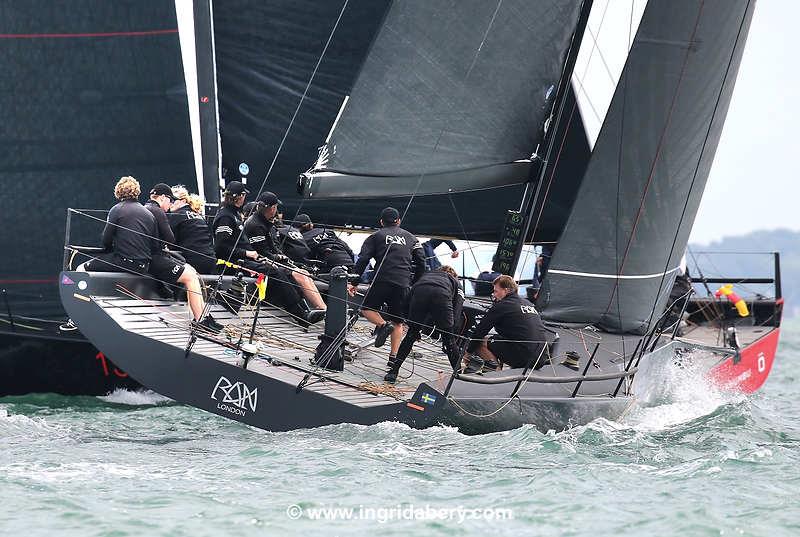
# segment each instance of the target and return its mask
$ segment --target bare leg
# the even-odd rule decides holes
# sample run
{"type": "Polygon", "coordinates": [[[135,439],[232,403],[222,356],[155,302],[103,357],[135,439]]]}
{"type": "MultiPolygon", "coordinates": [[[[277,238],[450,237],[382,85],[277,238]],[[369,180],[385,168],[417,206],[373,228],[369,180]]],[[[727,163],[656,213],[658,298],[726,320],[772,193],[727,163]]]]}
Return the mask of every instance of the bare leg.
{"type": "Polygon", "coordinates": [[[404,335],[403,330],[403,324],[400,322],[395,322],[393,330],[390,337],[390,346],[391,348],[390,353],[392,356],[396,356],[404,335]]]}
{"type": "Polygon", "coordinates": [[[380,314],[379,312],[372,310],[366,309],[362,309],[361,313],[368,321],[377,326],[382,326],[386,321],[380,314]]]}
{"type": "Polygon", "coordinates": [[[488,338],[484,338],[481,343],[477,351],[478,356],[484,360],[487,361],[500,363],[497,357],[489,350],[488,345],[488,338]]]}
{"type": "Polygon", "coordinates": [[[190,310],[195,320],[199,321],[202,315],[205,305],[203,298],[202,291],[197,273],[191,265],[186,264],[183,272],[177,282],[184,284],[187,290],[187,297],[190,310]]]}
{"type": "Polygon", "coordinates": [[[299,271],[292,271],[292,278],[301,286],[304,296],[309,302],[313,308],[325,310],[327,309],[326,305],[323,300],[319,291],[311,278],[299,271]]]}

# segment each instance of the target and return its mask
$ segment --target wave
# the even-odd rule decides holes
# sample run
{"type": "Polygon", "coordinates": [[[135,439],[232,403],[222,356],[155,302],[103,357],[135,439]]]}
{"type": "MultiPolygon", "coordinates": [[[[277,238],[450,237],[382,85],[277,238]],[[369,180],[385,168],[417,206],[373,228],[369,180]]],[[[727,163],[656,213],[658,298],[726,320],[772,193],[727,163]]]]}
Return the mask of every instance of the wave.
{"type": "Polygon", "coordinates": [[[139,390],[133,391],[122,388],[118,388],[111,393],[105,396],[100,396],[97,398],[103,401],[109,403],[133,406],[149,406],[167,404],[174,401],[170,398],[149,390],[139,390]]]}

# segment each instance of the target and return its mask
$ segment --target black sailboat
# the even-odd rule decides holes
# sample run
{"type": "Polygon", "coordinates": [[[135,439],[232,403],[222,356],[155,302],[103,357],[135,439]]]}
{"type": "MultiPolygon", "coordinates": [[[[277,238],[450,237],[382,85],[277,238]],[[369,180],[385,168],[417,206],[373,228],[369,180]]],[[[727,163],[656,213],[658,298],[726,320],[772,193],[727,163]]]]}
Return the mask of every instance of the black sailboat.
{"type": "MultiPolygon", "coordinates": [[[[113,200],[112,178],[131,174],[150,184],[164,179],[193,186],[196,174],[175,3],[168,0],[148,3],[145,9],[136,1],[109,2],[80,0],[65,7],[39,1],[6,3],[0,10],[2,59],[5,89],[2,93],[4,142],[0,151],[0,176],[6,189],[0,245],[4,253],[0,266],[3,303],[0,312],[0,395],[46,392],[69,394],[105,394],[117,387],[134,388],[140,385],[99,351],[69,321],[59,301],[57,273],[63,259],[77,263],[86,259],[71,252],[64,258],[64,217],[66,208],[104,207],[113,200]]],[[[73,221],[69,231],[75,244],[95,244],[97,226],[84,219],[73,221]]],[[[198,65],[212,61],[209,36],[198,42],[198,65]]],[[[216,108],[215,94],[205,91],[206,106],[216,108]]],[[[212,170],[213,188],[206,189],[214,201],[218,173],[212,170]]],[[[198,70],[201,78],[214,83],[213,72],[198,70]]],[[[90,213],[104,221],[104,213],[90,213]]],[[[205,121],[214,130],[216,122],[205,121]]]]}
{"type": "MultiPolygon", "coordinates": [[[[368,224],[387,199],[406,203],[404,222],[417,232],[435,231],[467,240],[497,238],[505,214],[490,208],[519,209],[526,223],[522,236],[532,241],[559,240],[539,305],[550,323],[549,364],[540,370],[514,369],[478,375],[454,372],[434,341],[422,344],[394,387],[382,384],[386,356],[370,348],[373,339],[363,322],[349,314],[344,273],[334,271],[322,285],[330,307],[324,328],[300,329],[284,310],[259,301],[253,286],[237,316],[213,306],[214,316],[227,326],[222,335],[191,328],[182,305],[156,298],[151,282],[132,275],[63,272],[60,286],[63,305],[88,338],[149,388],[193,406],[272,431],[344,422],[367,424],[393,419],[418,427],[445,422],[469,432],[503,430],[530,423],[544,429],[584,423],[598,417],[617,418],[659,383],[663,369],[694,359],[706,370],[724,371],[728,381],[749,372],[746,389],[757,388],[769,372],[780,323],[780,300],[759,304],[746,327],[723,316],[735,335],[719,342],[719,319],[698,323],[688,339],[668,330],[662,311],[696,211],[727,108],[753,8],[751,1],[649,2],[634,40],[609,112],[587,166],[576,175],[556,175],[571,128],[573,101],[568,82],[592,2],[461,2],[454,6],[425,2],[395,2],[373,13],[375,34],[360,68],[338,80],[354,82],[334,115],[328,107],[329,131],[308,173],[301,176],[299,205],[332,224],[368,224]],[[570,351],[579,357],[579,371],[560,359],[570,351]],[[463,217],[482,207],[481,218],[463,217]]],[[[307,83],[295,89],[296,104],[277,148],[283,147],[313,85],[307,83]]],[[[313,63],[312,76],[317,74],[348,10],[341,11],[313,63]]],[[[221,112],[225,155],[227,119],[235,112],[235,101],[224,105],[227,82],[221,83],[221,112]]],[[[231,276],[209,279],[217,293],[228,293],[231,276]]],[[[473,318],[486,307],[476,300],[467,306],[473,318]]],[[[263,170],[267,178],[281,156],[279,152],[263,170]]],[[[695,300],[689,316],[702,317],[695,300]]]]}

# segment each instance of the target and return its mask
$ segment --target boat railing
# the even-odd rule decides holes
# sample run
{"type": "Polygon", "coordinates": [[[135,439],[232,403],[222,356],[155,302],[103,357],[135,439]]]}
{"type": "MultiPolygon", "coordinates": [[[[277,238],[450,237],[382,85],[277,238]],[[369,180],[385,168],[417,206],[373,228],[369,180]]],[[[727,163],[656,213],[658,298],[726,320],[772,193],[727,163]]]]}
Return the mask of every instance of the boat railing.
{"type": "Polygon", "coordinates": [[[597,375],[548,376],[540,375],[526,375],[522,374],[509,376],[489,377],[480,375],[456,373],[454,376],[456,380],[480,384],[494,385],[515,382],[547,383],[560,384],[583,382],[601,381],[619,379],[633,376],[638,370],[638,366],[627,371],[622,370],[616,372],[597,375]]]}
{"type": "Polygon", "coordinates": [[[710,303],[722,323],[730,322],[736,324],[736,315],[731,316],[733,305],[726,305],[724,297],[719,298],[715,296],[716,286],[732,284],[733,288],[750,307],[750,315],[756,324],[767,326],[779,326],[782,306],[782,284],[779,252],[701,251],[688,250],[689,270],[692,285],[697,293],[692,302],[700,304],[710,303]],[[728,267],[735,267],[731,272],[735,274],[750,273],[746,276],[727,276],[728,267]],[[725,304],[721,309],[717,303],[725,304]],[[701,296],[704,290],[707,296],[701,296]]]}

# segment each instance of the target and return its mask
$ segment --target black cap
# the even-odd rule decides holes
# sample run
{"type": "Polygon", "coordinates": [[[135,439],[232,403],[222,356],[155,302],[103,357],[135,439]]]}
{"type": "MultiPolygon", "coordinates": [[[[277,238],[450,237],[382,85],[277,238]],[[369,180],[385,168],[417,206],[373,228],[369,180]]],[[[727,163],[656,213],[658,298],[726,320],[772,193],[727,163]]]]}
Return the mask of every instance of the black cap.
{"type": "Polygon", "coordinates": [[[400,218],[399,212],[394,207],[388,207],[383,209],[380,216],[380,220],[386,225],[396,223],[400,218]]]}
{"type": "Polygon", "coordinates": [[[150,192],[151,196],[165,195],[169,197],[173,202],[175,199],[172,190],[170,186],[164,183],[159,183],[154,185],[150,192]]]}
{"type": "Polygon", "coordinates": [[[225,191],[227,193],[233,195],[245,194],[249,193],[244,184],[238,181],[232,181],[227,184],[225,191]]]}
{"type": "Polygon", "coordinates": [[[278,205],[282,203],[280,199],[274,193],[267,191],[260,193],[257,199],[258,202],[262,203],[267,207],[275,205],[278,205]]]}
{"type": "Polygon", "coordinates": [[[306,213],[301,213],[296,216],[294,220],[293,227],[299,228],[311,223],[310,217],[306,213]]]}

